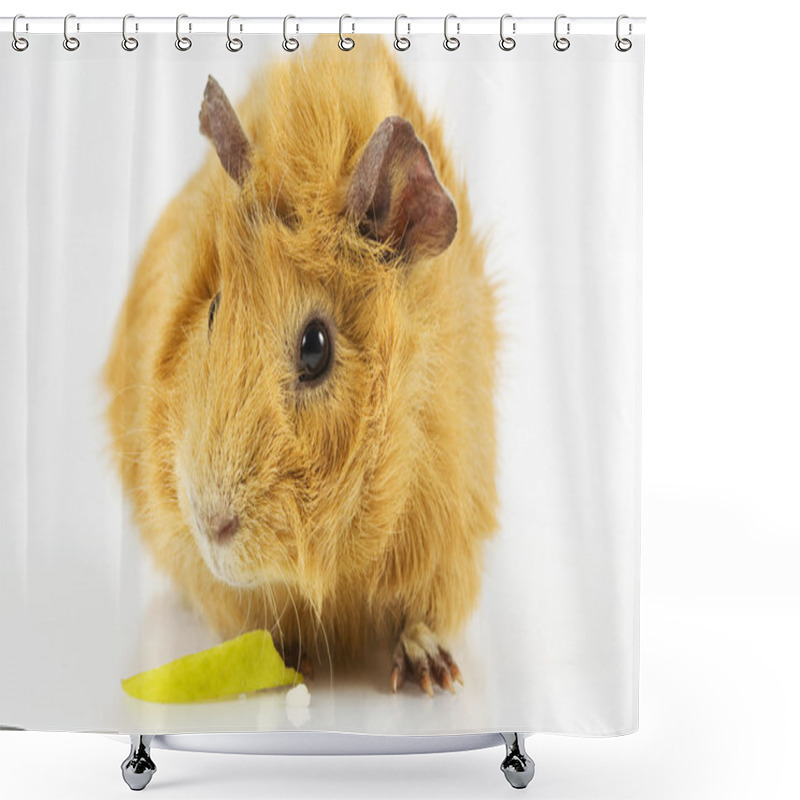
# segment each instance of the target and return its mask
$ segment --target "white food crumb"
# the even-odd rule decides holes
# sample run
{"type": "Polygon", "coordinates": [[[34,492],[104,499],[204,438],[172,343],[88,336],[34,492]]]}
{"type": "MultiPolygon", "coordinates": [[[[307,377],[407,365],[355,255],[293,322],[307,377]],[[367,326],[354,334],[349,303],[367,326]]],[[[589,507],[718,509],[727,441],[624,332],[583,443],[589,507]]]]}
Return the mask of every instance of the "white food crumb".
{"type": "Polygon", "coordinates": [[[305,684],[299,684],[286,693],[286,702],[287,708],[307,708],[310,704],[310,694],[305,684]]]}

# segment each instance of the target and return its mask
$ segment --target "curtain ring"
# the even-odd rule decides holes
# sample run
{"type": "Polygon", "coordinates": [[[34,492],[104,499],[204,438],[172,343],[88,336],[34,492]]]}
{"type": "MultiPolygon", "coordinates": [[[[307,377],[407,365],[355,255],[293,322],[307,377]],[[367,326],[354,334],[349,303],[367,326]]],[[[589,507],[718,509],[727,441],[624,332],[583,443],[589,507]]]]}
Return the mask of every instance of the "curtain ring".
{"type": "Polygon", "coordinates": [[[122,40],[121,45],[123,49],[129,52],[135,51],[139,45],[138,39],[127,34],[127,23],[129,19],[133,19],[135,15],[127,14],[123,17],[122,26],[122,40]]]}
{"type": "MultiPolygon", "coordinates": [[[[503,14],[500,20],[500,38],[499,47],[506,52],[513,50],[516,45],[516,40],[509,36],[504,36],[504,24],[506,19],[512,18],[512,14],[503,14]]],[[[512,26],[512,31],[515,32],[515,22],[512,26]]]]}
{"type": "Polygon", "coordinates": [[[236,15],[228,16],[226,33],[227,37],[226,48],[231,52],[237,52],[241,50],[243,46],[243,43],[241,39],[231,37],[231,21],[240,18],[236,15]]]}
{"type": "Polygon", "coordinates": [[[17,30],[17,23],[19,19],[25,19],[24,15],[18,14],[13,18],[12,29],[12,46],[15,51],[22,52],[28,48],[29,44],[27,39],[18,35],[17,30]]]}
{"type": "MultiPolygon", "coordinates": [[[[352,19],[351,15],[345,14],[339,18],[339,39],[338,46],[343,51],[351,51],[355,46],[355,41],[349,37],[344,37],[343,32],[343,23],[345,19],[352,19]]],[[[352,30],[354,31],[355,27],[352,23],[352,30]]]]}
{"type": "Polygon", "coordinates": [[[63,48],[71,52],[77,50],[80,45],[78,37],[70,36],[68,30],[68,23],[70,19],[74,19],[77,15],[69,13],[64,17],[64,35],[63,48]]]}
{"type": "MultiPolygon", "coordinates": [[[[626,52],[630,50],[632,46],[632,41],[628,38],[622,38],[620,35],[621,20],[630,18],[626,15],[620,15],[616,21],[616,37],[615,48],[621,52],[626,52]]],[[[629,35],[632,31],[632,27],[629,23],[629,35]]]]}
{"type": "MultiPolygon", "coordinates": [[[[565,36],[559,36],[558,26],[559,28],[559,20],[568,18],[565,14],[560,14],[555,17],[554,24],[554,41],[553,45],[556,50],[563,52],[569,49],[571,43],[565,36]]],[[[569,35],[570,31],[570,23],[567,21],[566,30],[566,34],[569,35]]]]}
{"type": "Polygon", "coordinates": [[[299,41],[295,38],[291,38],[287,36],[288,22],[290,20],[296,19],[296,17],[292,15],[288,15],[284,17],[283,28],[283,39],[282,46],[285,51],[290,52],[296,51],[299,47],[299,41]]]}
{"type": "MultiPolygon", "coordinates": [[[[452,37],[448,35],[448,24],[450,19],[455,19],[457,18],[455,14],[449,14],[445,17],[444,24],[444,40],[443,45],[445,49],[451,52],[457,50],[460,46],[460,41],[456,36],[452,37]]],[[[460,24],[457,22],[456,32],[460,32],[460,24]]]]}
{"type": "MultiPolygon", "coordinates": [[[[395,17],[394,36],[395,36],[394,45],[395,49],[399,51],[405,51],[409,49],[411,45],[410,39],[406,37],[399,37],[399,23],[400,19],[407,19],[406,15],[402,14],[395,17]]],[[[410,33],[410,24],[407,22],[407,33],[410,33]]]]}
{"type": "MultiPolygon", "coordinates": [[[[179,14],[176,19],[176,38],[175,45],[177,49],[184,52],[188,50],[192,47],[192,41],[189,37],[181,35],[180,28],[180,23],[182,19],[188,18],[188,14],[179,14]]],[[[191,31],[191,25],[189,29],[191,31]]]]}

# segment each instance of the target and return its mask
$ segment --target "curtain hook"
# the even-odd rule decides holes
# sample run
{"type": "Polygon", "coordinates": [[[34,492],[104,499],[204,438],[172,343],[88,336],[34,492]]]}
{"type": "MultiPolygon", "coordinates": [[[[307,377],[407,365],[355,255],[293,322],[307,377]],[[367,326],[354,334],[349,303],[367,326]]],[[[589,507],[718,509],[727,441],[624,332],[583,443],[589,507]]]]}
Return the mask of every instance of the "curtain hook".
{"type": "MultiPolygon", "coordinates": [[[[80,45],[78,37],[70,36],[68,30],[68,23],[70,19],[75,19],[77,15],[70,13],[65,16],[64,21],[64,35],[63,48],[71,52],[77,50],[80,45]]],[[[79,26],[76,22],[76,30],[79,30],[79,26]]]]}
{"type": "MultiPolygon", "coordinates": [[[[444,20],[444,40],[443,45],[445,49],[451,52],[457,50],[460,46],[460,40],[455,36],[451,37],[448,33],[448,25],[450,19],[457,19],[456,14],[447,14],[444,20]]],[[[456,33],[460,33],[460,23],[457,22],[456,27],[456,33]]]]}
{"type": "MultiPolygon", "coordinates": [[[[134,19],[134,15],[130,14],[126,14],[123,18],[122,23],[122,40],[121,45],[123,49],[129,52],[135,51],[139,45],[138,39],[127,34],[127,23],[129,19],[134,19]]],[[[136,28],[138,31],[138,24],[136,28]]]]}
{"type": "MultiPolygon", "coordinates": [[[[236,15],[228,16],[226,32],[227,36],[226,48],[231,52],[237,52],[241,50],[243,46],[243,41],[239,38],[231,38],[231,21],[240,18],[236,15]]],[[[241,32],[241,25],[240,30],[241,32]]]]}
{"type": "MultiPolygon", "coordinates": [[[[512,14],[503,14],[500,20],[500,38],[499,47],[506,52],[513,50],[516,45],[516,41],[513,37],[504,35],[504,24],[506,19],[512,19],[512,14]]],[[[516,29],[515,23],[512,23],[512,32],[515,33],[516,29]]]]}
{"type": "MultiPolygon", "coordinates": [[[[285,51],[290,52],[296,51],[299,47],[299,43],[298,39],[288,37],[287,32],[289,20],[297,19],[292,15],[288,15],[284,17],[283,28],[283,39],[282,46],[285,51]]],[[[299,25],[297,29],[299,30],[299,25]]]]}
{"type": "MultiPolygon", "coordinates": [[[[355,46],[355,40],[349,37],[344,37],[343,32],[343,23],[345,19],[353,19],[349,14],[343,14],[339,20],[339,41],[338,45],[341,50],[346,51],[351,51],[355,46]]],[[[352,27],[352,33],[355,29],[354,23],[351,23],[352,27]]]]}
{"type": "MultiPolygon", "coordinates": [[[[630,50],[632,46],[632,41],[628,38],[622,38],[620,34],[621,22],[624,19],[629,19],[628,15],[620,15],[616,21],[616,37],[615,48],[621,52],[626,52],[630,50]]],[[[632,26],[629,22],[628,29],[629,36],[632,32],[632,26]]]]}
{"type": "Polygon", "coordinates": [[[18,35],[17,28],[17,23],[19,19],[25,19],[25,15],[19,14],[14,16],[12,26],[12,46],[15,51],[22,52],[28,48],[29,44],[27,39],[18,35]]]}
{"type": "MultiPolygon", "coordinates": [[[[400,19],[408,19],[406,15],[402,14],[395,17],[394,34],[395,38],[394,45],[395,49],[399,51],[404,51],[409,49],[411,45],[410,39],[406,37],[399,37],[399,23],[400,19]]],[[[410,23],[407,23],[407,33],[410,33],[410,23]]]]}
{"type": "MultiPolygon", "coordinates": [[[[181,35],[180,28],[180,23],[182,19],[188,19],[188,14],[179,14],[176,19],[176,38],[175,45],[177,49],[184,52],[188,50],[192,47],[192,41],[189,37],[181,35]]],[[[191,31],[191,24],[188,29],[191,31]]]]}
{"type": "MultiPolygon", "coordinates": [[[[564,36],[559,36],[558,26],[559,28],[559,20],[568,18],[565,14],[560,14],[555,17],[554,24],[554,41],[553,45],[556,50],[563,52],[569,49],[571,42],[564,36]]],[[[566,34],[569,35],[570,31],[570,23],[567,21],[566,30],[566,34]]]]}

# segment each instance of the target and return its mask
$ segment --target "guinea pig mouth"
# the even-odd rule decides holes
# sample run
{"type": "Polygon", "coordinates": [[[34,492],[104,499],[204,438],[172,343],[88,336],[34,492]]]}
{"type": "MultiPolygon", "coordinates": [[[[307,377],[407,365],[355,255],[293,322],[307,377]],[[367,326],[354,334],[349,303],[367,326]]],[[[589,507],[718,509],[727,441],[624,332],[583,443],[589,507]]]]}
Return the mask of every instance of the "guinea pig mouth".
{"type": "MultiPolygon", "coordinates": [[[[260,580],[252,575],[247,569],[243,569],[235,539],[235,531],[229,531],[223,536],[210,537],[194,518],[191,524],[192,533],[204,562],[215,578],[231,586],[239,588],[252,588],[260,584],[260,580]]],[[[229,526],[238,528],[238,520],[234,523],[222,523],[221,527],[229,526]]]]}
{"type": "Polygon", "coordinates": [[[248,519],[240,516],[238,505],[230,493],[199,488],[187,479],[185,492],[181,503],[189,529],[206,566],[216,579],[234,588],[255,588],[267,582],[268,578],[262,574],[261,565],[254,562],[252,554],[248,555],[252,549],[252,544],[248,546],[248,519]]]}
{"type": "Polygon", "coordinates": [[[254,588],[262,582],[251,575],[243,574],[241,569],[237,567],[236,560],[229,551],[221,552],[222,548],[208,544],[201,544],[200,548],[203,559],[214,577],[230,586],[238,588],[254,588]]]}

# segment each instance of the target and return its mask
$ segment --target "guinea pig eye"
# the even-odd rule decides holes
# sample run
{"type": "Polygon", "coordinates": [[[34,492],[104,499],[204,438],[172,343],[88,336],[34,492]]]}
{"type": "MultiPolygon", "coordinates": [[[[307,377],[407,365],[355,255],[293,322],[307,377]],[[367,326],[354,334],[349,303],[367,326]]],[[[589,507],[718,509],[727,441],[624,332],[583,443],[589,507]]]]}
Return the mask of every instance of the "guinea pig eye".
{"type": "Polygon", "coordinates": [[[214,297],[211,303],[209,311],[208,328],[210,334],[213,327],[214,320],[220,301],[220,293],[218,292],[214,297]]]}
{"type": "Polygon", "coordinates": [[[300,344],[299,363],[299,380],[304,381],[312,381],[318,379],[328,370],[331,360],[331,337],[325,324],[320,319],[315,319],[308,323],[302,335],[300,344]]]}

